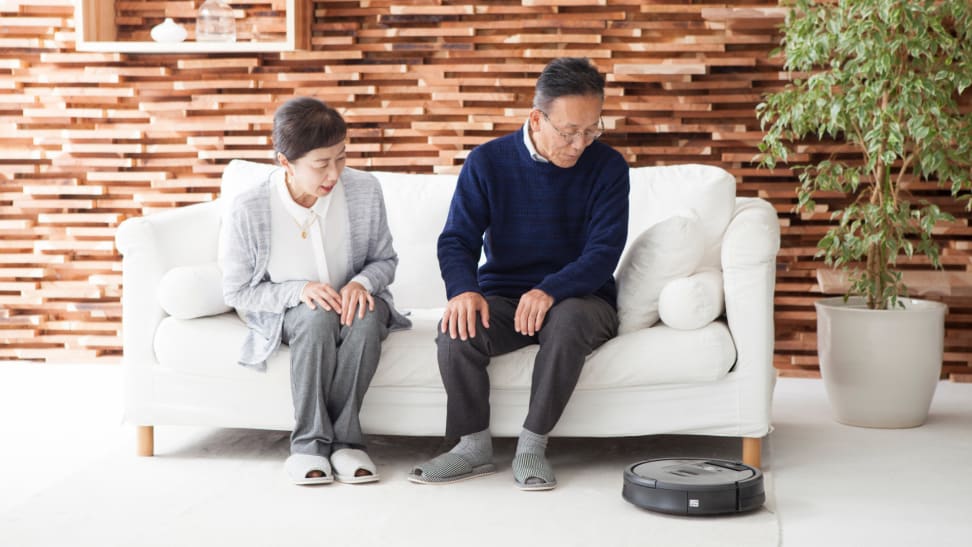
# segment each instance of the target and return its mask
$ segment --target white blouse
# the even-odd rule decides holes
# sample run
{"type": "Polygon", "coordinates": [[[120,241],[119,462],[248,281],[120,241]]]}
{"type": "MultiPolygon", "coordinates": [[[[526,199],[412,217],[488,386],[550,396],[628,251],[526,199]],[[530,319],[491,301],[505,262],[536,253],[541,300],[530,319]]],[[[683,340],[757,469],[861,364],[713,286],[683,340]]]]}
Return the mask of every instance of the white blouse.
{"type": "Polygon", "coordinates": [[[272,174],[271,183],[277,191],[271,193],[271,236],[268,272],[273,283],[296,280],[316,281],[330,284],[339,291],[348,280],[348,269],[350,261],[348,242],[348,214],[343,185],[340,180],[327,196],[321,197],[308,209],[293,201],[285,181],[285,169],[281,169],[272,174]]]}

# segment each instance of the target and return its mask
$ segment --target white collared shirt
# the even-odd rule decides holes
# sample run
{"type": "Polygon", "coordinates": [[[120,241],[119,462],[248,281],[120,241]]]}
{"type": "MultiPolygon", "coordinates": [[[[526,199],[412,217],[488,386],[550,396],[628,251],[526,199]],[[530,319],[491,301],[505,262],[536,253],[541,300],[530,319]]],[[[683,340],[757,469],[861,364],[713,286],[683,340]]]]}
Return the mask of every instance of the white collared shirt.
{"type": "Polygon", "coordinates": [[[530,155],[533,160],[542,163],[550,163],[547,159],[538,153],[530,135],[529,117],[524,125],[524,129],[523,133],[524,137],[524,143],[530,155]]]}
{"type": "Polygon", "coordinates": [[[271,198],[271,236],[268,272],[273,283],[294,280],[316,281],[331,284],[337,291],[346,283],[350,259],[347,237],[348,215],[343,186],[340,179],[328,196],[321,197],[308,209],[294,202],[287,188],[284,176],[286,170],[280,169],[272,175],[271,183],[275,190],[271,198]],[[306,238],[302,237],[302,232],[306,232],[306,238]]]}

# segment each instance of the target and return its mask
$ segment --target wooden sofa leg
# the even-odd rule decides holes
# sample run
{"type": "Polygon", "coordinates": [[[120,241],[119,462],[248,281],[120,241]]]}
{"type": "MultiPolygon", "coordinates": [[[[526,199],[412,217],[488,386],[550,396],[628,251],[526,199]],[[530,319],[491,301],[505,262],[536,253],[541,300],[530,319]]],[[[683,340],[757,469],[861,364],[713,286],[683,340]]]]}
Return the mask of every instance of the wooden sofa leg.
{"type": "Polygon", "coordinates": [[[757,468],[761,468],[761,438],[747,437],[742,437],[742,461],[747,465],[757,468]]]}
{"type": "Polygon", "coordinates": [[[154,426],[137,426],[137,448],[136,452],[138,456],[150,457],[154,455],[154,426]]]}

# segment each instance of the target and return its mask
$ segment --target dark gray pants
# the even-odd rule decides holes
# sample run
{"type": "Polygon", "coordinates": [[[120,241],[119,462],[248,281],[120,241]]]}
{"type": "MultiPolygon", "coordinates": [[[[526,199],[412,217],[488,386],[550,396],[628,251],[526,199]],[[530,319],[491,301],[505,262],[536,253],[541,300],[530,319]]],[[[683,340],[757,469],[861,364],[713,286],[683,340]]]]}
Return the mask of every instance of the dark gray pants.
{"type": "Polygon", "coordinates": [[[448,397],[446,436],[456,437],[488,429],[490,420],[488,365],[491,357],[508,353],[531,344],[541,345],[534,362],[528,413],[523,426],[530,431],[542,435],[552,430],[561,416],[575,387],[587,355],[616,334],[618,325],[617,314],[611,305],[596,296],[564,299],[550,309],[539,332],[531,337],[514,332],[515,314],[519,299],[493,296],[487,298],[490,310],[490,329],[484,329],[478,317],[476,336],[466,341],[438,332],[437,343],[439,368],[448,397]]]}
{"type": "Polygon", "coordinates": [[[387,303],[375,297],[375,311],[366,313],[364,319],[356,317],[350,327],[340,325],[340,315],[332,311],[326,311],[319,307],[313,310],[302,303],[285,312],[282,340],[289,345],[291,354],[291,384],[296,423],[291,436],[291,452],[329,457],[333,449],[348,447],[364,448],[364,440],[359,420],[361,402],[374,375],[380,356],[382,340],[386,337],[389,312],[387,303]]]}

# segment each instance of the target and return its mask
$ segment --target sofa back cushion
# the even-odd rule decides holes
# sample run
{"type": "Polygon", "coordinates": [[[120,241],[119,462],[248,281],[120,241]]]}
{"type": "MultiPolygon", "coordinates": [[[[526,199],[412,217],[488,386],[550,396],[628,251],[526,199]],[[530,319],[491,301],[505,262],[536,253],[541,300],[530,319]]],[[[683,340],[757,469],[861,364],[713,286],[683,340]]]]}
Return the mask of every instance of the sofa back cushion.
{"type": "Polygon", "coordinates": [[[624,334],[652,326],[659,320],[659,297],[666,285],[673,280],[689,276],[697,270],[704,251],[701,222],[692,210],[676,214],[649,227],[636,236],[629,235],[629,239],[633,238],[617,270],[617,305],[619,324],[618,333],[624,334]]]}
{"type": "Polygon", "coordinates": [[[718,167],[696,164],[684,164],[668,166],[636,167],[630,170],[631,184],[629,230],[626,251],[640,234],[649,227],[672,216],[677,211],[692,210],[701,221],[704,249],[699,268],[721,268],[721,241],[735,207],[736,184],[733,175],[718,167]]]}
{"type": "Polygon", "coordinates": [[[437,239],[444,226],[457,180],[457,175],[409,174],[385,172],[372,172],[380,181],[385,202],[389,226],[399,260],[394,283],[390,287],[397,307],[401,310],[443,307],[446,301],[446,294],[437,259],[437,239]]]}
{"type": "Polygon", "coordinates": [[[222,174],[220,196],[223,200],[222,208],[224,216],[229,209],[234,199],[240,194],[267,179],[274,170],[280,166],[269,163],[263,163],[244,160],[232,160],[227,165],[222,174]]]}

